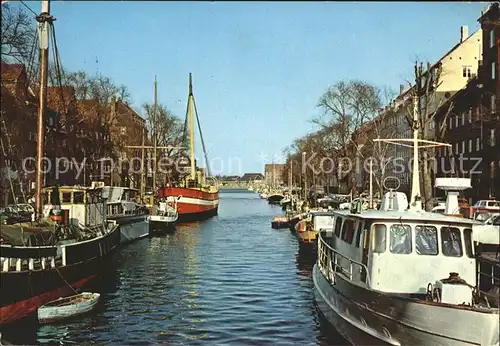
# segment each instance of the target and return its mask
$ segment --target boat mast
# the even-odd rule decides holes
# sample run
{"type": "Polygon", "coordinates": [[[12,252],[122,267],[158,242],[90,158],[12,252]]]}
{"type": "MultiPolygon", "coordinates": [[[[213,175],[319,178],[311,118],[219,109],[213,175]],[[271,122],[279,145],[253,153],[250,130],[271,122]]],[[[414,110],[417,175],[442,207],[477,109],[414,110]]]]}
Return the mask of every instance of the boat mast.
{"type": "Polygon", "coordinates": [[[52,19],[50,15],[50,0],[42,0],[41,11],[40,15],[36,17],[37,21],[39,22],[38,27],[40,50],[40,79],[39,102],[38,113],[37,136],[37,151],[36,170],[35,193],[35,197],[36,213],[41,217],[43,204],[42,197],[42,186],[44,178],[42,159],[44,155],[44,131],[45,117],[47,102],[48,61],[49,35],[49,26],[52,19]]]}
{"type": "Polygon", "coordinates": [[[190,149],[191,171],[191,179],[194,181],[196,178],[195,166],[194,143],[194,132],[193,103],[192,80],[192,76],[190,72],[189,75],[189,88],[188,103],[189,119],[189,123],[190,149]]]}
{"type": "Polygon", "coordinates": [[[144,195],[144,162],[145,150],[144,146],[145,142],[145,129],[144,127],[142,132],[141,159],[141,176],[140,189],[140,193],[141,201],[143,201],[144,195]]]}
{"type": "Polygon", "coordinates": [[[156,130],[157,112],[157,78],[155,74],[154,85],[154,98],[153,115],[153,119],[152,130],[154,138],[153,139],[154,144],[153,145],[153,154],[154,158],[153,163],[153,170],[152,174],[153,180],[153,192],[155,195],[156,191],[156,182],[157,160],[157,134],[156,130]]]}

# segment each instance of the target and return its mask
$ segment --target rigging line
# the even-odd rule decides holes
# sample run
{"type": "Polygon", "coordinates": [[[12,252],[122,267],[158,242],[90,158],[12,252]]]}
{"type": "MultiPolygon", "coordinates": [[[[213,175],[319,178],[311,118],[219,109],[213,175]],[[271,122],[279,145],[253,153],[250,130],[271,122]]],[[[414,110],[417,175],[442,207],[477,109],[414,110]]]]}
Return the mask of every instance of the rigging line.
{"type": "Polygon", "coordinates": [[[33,76],[34,75],[32,75],[35,63],[35,54],[37,51],[38,43],[38,39],[37,28],[35,28],[34,33],[34,38],[33,43],[30,54],[29,54],[27,70],[27,75],[29,82],[33,76]]]}
{"type": "Polygon", "coordinates": [[[186,144],[187,138],[186,139],[187,133],[187,125],[188,121],[189,105],[190,100],[188,95],[188,100],[186,108],[186,113],[184,125],[182,139],[182,143],[187,146],[187,142],[186,144]]]}
{"type": "Polygon", "coordinates": [[[210,166],[208,160],[208,158],[205,145],[204,142],[202,133],[201,126],[199,119],[198,113],[195,100],[193,94],[193,101],[198,127],[200,134],[201,142],[204,154],[205,160],[208,176],[209,178],[211,175],[210,166]]]}
{"type": "Polygon", "coordinates": [[[25,4],[23,0],[20,0],[20,3],[26,7],[30,12],[36,16],[40,15],[37,13],[26,4],[25,4]]]}

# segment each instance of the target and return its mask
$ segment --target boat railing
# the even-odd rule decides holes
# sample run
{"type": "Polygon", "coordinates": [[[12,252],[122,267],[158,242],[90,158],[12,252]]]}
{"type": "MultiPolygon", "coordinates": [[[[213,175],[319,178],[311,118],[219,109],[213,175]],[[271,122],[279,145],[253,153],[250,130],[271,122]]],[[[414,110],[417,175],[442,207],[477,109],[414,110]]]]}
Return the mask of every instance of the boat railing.
{"type": "MultiPolygon", "coordinates": [[[[370,288],[371,284],[368,268],[364,264],[350,258],[340,253],[327,244],[323,238],[321,232],[318,234],[318,254],[317,263],[321,272],[331,283],[335,283],[335,276],[337,272],[341,273],[352,281],[355,279],[353,269],[359,268],[360,274],[365,273],[365,282],[370,288]],[[345,260],[350,264],[348,269],[341,265],[339,260],[345,260]]],[[[364,281],[360,280],[358,281],[362,282],[364,281]]]]}
{"type": "Polygon", "coordinates": [[[1,249],[0,266],[0,272],[13,272],[11,271],[19,272],[29,270],[43,270],[55,267],[62,262],[62,255],[57,252],[57,247],[53,246],[25,247],[10,246],[2,245],[1,249]]]}

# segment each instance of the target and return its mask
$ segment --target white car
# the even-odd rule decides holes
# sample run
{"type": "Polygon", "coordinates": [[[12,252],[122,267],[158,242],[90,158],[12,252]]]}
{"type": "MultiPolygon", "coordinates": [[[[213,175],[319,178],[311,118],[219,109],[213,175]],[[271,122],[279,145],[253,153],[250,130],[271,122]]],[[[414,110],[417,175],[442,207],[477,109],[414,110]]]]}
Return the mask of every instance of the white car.
{"type": "Polygon", "coordinates": [[[492,200],[479,200],[471,207],[475,210],[499,211],[500,211],[500,201],[492,200]]]}
{"type": "Polygon", "coordinates": [[[500,213],[495,213],[486,220],[484,224],[478,225],[473,225],[473,240],[481,243],[490,244],[500,244],[500,213]]]}

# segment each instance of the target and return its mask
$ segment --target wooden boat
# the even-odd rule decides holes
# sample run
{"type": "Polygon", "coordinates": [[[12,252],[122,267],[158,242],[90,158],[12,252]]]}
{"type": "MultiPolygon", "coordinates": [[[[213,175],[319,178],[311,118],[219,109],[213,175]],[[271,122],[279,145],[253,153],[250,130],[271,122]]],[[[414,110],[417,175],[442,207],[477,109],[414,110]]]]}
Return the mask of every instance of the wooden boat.
{"type": "MultiPolygon", "coordinates": [[[[195,221],[208,218],[214,216],[218,213],[219,199],[219,187],[215,179],[210,178],[210,170],[207,159],[206,161],[207,171],[197,168],[195,160],[194,131],[194,112],[196,112],[197,121],[199,126],[199,121],[192,89],[192,77],[189,73],[189,87],[188,104],[186,118],[189,124],[190,160],[190,174],[182,179],[180,183],[175,186],[167,186],[159,191],[157,198],[174,196],[177,200],[177,210],[179,217],[179,221],[184,221],[191,220],[195,221]],[[213,182],[208,182],[209,178],[213,182]]],[[[201,133],[201,129],[198,125],[204,153],[206,158],[206,154],[201,133]]]]}
{"type": "Polygon", "coordinates": [[[276,193],[269,195],[267,198],[268,203],[274,205],[279,205],[280,203],[285,197],[284,195],[277,193],[276,193]]]}
{"type": "Polygon", "coordinates": [[[288,228],[289,226],[289,221],[287,217],[285,216],[278,216],[274,218],[271,223],[272,228],[277,229],[284,228],[288,228]]]}
{"type": "Polygon", "coordinates": [[[72,317],[91,311],[97,304],[99,302],[100,294],[98,293],[83,292],[83,293],[55,300],[41,306],[38,310],[38,319],[40,323],[48,323],[72,317]]]}
{"type": "Polygon", "coordinates": [[[302,249],[317,250],[317,238],[320,230],[325,231],[332,231],[334,226],[334,221],[333,217],[330,213],[326,212],[317,211],[313,211],[304,219],[298,222],[296,226],[296,236],[302,249]]]}
{"type": "Polygon", "coordinates": [[[119,246],[120,240],[119,224],[105,219],[106,200],[102,198],[100,189],[80,187],[44,188],[44,200],[53,200],[52,204],[44,204],[44,215],[54,214],[53,209],[58,208],[69,213],[60,213],[67,216],[59,222],[35,232],[29,232],[20,225],[5,225],[0,228],[0,237],[4,240],[0,247],[0,325],[13,322],[36,312],[40,306],[52,300],[73,294],[71,287],[76,289],[81,288],[96,278],[101,271],[102,265],[113,251],[119,246]],[[61,203],[54,203],[57,198],[61,203]]]}

